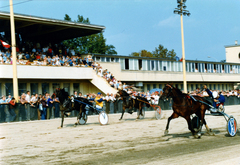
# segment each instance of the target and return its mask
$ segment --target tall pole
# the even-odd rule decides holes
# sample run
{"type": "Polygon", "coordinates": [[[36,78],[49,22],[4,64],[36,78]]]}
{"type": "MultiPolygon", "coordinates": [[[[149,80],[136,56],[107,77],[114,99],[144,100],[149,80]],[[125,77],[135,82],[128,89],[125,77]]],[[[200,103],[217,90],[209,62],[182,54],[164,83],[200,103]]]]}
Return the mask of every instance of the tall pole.
{"type": "Polygon", "coordinates": [[[182,14],[180,15],[181,21],[181,31],[182,45],[182,60],[183,64],[182,62],[183,66],[183,83],[184,93],[187,93],[187,88],[186,73],[186,69],[185,54],[184,39],[183,23],[183,18],[182,14]]]}
{"type": "Polygon", "coordinates": [[[17,59],[16,52],[16,48],[15,31],[14,16],[13,9],[13,5],[12,0],[9,0],[10,6],[10,16],[11,32],[11,40],[12,54],[12,58],[13,74],[13,94],[16,100],[18,100],[18,85],[17,72],[16,57],[17,59]]]}
{"type": "Polygon", "coordinates": [[[190,15],[190,14],[188,10],[185,10],[185,9],[187,6],[185,4],[187,0],[177,0],[178,5],[176,9],[175,7],[174,13],[177,14],[181,15],[180,16],[181,24],[181,30],[182,46],[182,56],[183,72],[183,85],[184,93],[187,93],[187,89],[186,72],[186,66],[185,55],[184,40],[183,23],[183,15],[191,16],[190,15]]]}

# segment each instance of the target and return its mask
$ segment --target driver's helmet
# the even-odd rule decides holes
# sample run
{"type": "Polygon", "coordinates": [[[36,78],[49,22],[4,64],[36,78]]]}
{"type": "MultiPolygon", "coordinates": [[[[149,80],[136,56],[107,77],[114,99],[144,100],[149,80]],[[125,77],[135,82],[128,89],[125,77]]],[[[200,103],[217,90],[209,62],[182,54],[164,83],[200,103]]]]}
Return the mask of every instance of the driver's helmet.
{"type": "Polygon", "coordinates": [[[218,96],[218,92],[216,91],[215,90],[212,94],[213,98],[217,98],[218,96]]]}

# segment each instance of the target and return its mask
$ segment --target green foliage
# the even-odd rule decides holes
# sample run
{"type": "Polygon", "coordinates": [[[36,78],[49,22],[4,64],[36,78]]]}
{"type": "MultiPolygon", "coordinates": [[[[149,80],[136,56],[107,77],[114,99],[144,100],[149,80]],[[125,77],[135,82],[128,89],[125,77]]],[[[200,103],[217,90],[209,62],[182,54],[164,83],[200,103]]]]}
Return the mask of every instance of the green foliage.
{"type": "Polygon", "coordinates": [[[70,19],[69,15],[65,14],[64,20],[69,21],[71,21],[71,17],[70,19]]]}
{"type": "MultiPolygon", "coordinates": [[[[97,54],[117,54],[116,50],[115,52],[115,47],[112,45],[108,45],[106,44],[106,40],[103,35],[103,33],[97,33],[99,34],[94,34],[89,36],[85,36],[67,40],[63,41],[63,43],[66,47],[70,47],[70,48],[75,50],[75,52],[82,54],[92,53],[97,54]]],[[[90,24],[90,22],[88,18],[85,19],[83,16],[78,15],[77,18],[78,18],[76,22],[84,23],[86,24],[90,24]]],[[[64,18],[64,20],[72,21],[71,20],[71,18],[66,14],[64,18]]]]}
{"type": "Polygon", "coordinates": [[[138,53],[139,52],[134,52],[130,54],[130,56],[145,57],[163,58],[175,59],[176,58],[176,54],[173,49],[170,51],[168,51],[168,49],[161,45],[159,45],[159,46],[155,48],[155,49],[152,53],[146,50],[142,50],[138,53]]]}

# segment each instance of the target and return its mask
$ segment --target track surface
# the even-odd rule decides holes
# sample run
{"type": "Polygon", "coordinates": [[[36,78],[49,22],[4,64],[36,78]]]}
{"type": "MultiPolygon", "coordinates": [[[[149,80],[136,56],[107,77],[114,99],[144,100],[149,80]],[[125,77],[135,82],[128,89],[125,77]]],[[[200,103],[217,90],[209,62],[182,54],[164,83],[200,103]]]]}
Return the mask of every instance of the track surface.
{"type": "MultiPolygon", "coordinates": [[[[221,116],[206,115],[206,120],[210,128],[212,128],[216,136],[210,136],[205,133],[205,128],[203,128],[203,134],[201,139],[194,139],[188,130],[186,121],[182,118],[172,120],[170,124],[169,135],[165,136],[163,135],[167,121],[167,117],[171,116],[172,110],[168,111],[163,111],[162,119],[158,120],[154,119],[154,112],[146,112],[145,119],[135,121],[136,113],[125,115],[122,121],[119,122],[120,114],[113,114],[109,115],[110,121],[107,126],[100,126],[98,122],[98,116],[89,116],[87,124],[74,127],[76,118],[66,118],[62,129],[56,129],[60,124],[61,118],[57,119],[42,121],[18,122],[0,124],[0,164],[105,164],[172,164],[240,164],[240,132],[234,137],[228,137],[226,130],[226,120],[221,116]]],[[[226,113],[234,116],[240,124],[240,106],[227,106],[226,113]]]]}

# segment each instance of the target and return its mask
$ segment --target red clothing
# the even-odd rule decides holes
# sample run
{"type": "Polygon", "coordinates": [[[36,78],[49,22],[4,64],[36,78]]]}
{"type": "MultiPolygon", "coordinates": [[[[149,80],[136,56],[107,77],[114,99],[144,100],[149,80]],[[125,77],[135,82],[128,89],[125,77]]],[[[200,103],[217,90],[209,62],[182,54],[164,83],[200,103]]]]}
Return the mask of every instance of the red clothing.
{"type": "Polygon", "coordinates": [[[40,55],[38,53],[36,56],[36,59],[40,59],[40,55]]]}
{"type": "Polygon", "coordinates": [[[52,53],[52,49],[50,47],[48,50],[48,53],[52,53]]]}
{"type": "Polygon", "coordinates": [[[15,103],[12,99],[9,103],[10,109],[13,109],[15,105],[15,103]]]}

